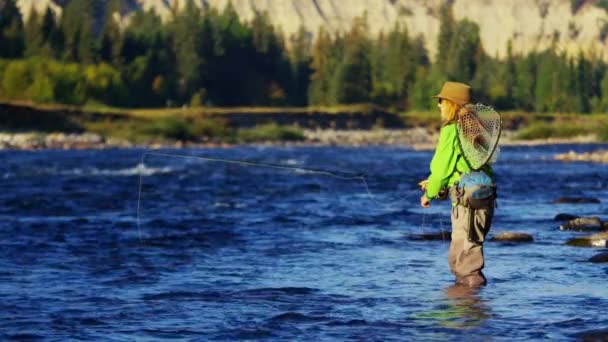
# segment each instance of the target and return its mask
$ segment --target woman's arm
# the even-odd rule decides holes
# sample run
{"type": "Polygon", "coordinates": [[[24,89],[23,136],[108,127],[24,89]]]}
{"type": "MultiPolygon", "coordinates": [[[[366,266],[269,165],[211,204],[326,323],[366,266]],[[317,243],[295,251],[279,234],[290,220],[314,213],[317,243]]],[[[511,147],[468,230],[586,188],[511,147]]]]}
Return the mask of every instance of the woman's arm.
{"type": "Polygon", "coordinates": [[[432,160],[430,166],[431,173],[428,178],[426,186],[425,197],[429,200],[436,198],[439,193],[447,184],[450,177],[454,171],[458,155],[456,152],[456,128],[455,124],[449,124],[442,127],[438,143],[432,160]]]}

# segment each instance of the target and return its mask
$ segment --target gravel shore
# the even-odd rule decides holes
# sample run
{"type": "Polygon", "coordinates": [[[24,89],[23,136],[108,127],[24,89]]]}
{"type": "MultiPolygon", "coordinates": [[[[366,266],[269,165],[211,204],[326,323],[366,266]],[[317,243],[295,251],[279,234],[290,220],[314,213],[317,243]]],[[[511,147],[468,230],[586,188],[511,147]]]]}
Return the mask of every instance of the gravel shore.
{"type": "MultiPolygon", "coordinates": [[[[74,134],[58,133],[0,133],[0,150],[76,149],[132,148],[137,147],[157,148],[168,147],[174,148],[189,147],[223,147],[228,145],[222,143],[192,142],[173,141],[169,142],[152,142],[144,144],[137,144],[128,141],[91,133],[74,134]]],[[[433,150],[438,138],[438,132],[424,127],[401,129],[345,130],[303,130],[304,140],[299,142],[288,142],[293,145],[361,146],[378,145],[407,146],[417,150],[433,150]]],[[[596,136],[583,136],[566,139],[562,138],[556,138],[532,140],[513,140],[514,132],[508,131],[503,131],[500,146],[587,143],[598,142],[596,136]]],[[[603,153],[577,155],[572,153],[555,157],[560,160],[574,161],[587,160],[607,163],[608,153],[603,153]]],[[[267,142],[262,144],[277,145],[288,144],[285,142],[267,142]]]]}

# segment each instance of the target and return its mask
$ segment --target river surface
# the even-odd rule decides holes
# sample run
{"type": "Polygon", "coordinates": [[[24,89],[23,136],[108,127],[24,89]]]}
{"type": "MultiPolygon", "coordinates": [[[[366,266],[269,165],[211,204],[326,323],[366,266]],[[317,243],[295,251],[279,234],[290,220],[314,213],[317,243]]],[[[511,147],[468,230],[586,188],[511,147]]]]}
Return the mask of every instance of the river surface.
{"type": "Polygon", "coordinates": [[[568,247],[564,241],[585,234],[558,230],[557,214],[597,215],[608,220],[608,166],[589,163],[565,163],[553,160],[554,154],[570,151],[591,151],[607,145],[504,147],[496,167],[500,200],[490,236],[510,230],[532,234],[536,242],[524,244],[485,243],[487,287],[463,295],[454,287],[447,263],[448,241],[417,241],[416,235],[450,230],[449,203],[435,201],[430,209],[420,209],[417,182],[426,177],[432,153],[403,148],[273,147],[244,147],[221,149],[166,150],[162,153],[192,156],[187,158],[170,155],[146,154],[141,150],[1,152],[0,233],[0,339],[30,340],[235,340],[244,339],[304,341],[333,340],[570,340],[579,332],[608,328],[608,265],[586,261],[601,249],[568,247]],[[554,199],[565,196],[599,198],[600,204],[551,204],[554,199]],[[252,164],[237,164],[195,157],[246,161],[252,164]]]}

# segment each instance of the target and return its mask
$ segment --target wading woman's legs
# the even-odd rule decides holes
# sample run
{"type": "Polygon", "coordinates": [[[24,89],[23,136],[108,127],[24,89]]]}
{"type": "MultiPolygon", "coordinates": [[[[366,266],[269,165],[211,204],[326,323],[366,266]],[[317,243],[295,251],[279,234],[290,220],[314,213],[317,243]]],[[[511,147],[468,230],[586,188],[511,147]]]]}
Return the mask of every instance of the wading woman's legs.
{"type": "Polygon", "coordinates": [[[484,266],[483,245],[484,238],[490,227],[493,215],[493,208],[489,209],[478,209],[473,211],[474,219],[470,220],[471,209],[465,207],[461,205],[457,205],[452,208],[452,228],[451,241],[448,259],[451,271],[456,277],[456,282],[471,286],[478,286],[483,285],[487,282],[482,272],[484,266]],[[469,234],[469,229],[474,229],[470,237],[469,234]]]}

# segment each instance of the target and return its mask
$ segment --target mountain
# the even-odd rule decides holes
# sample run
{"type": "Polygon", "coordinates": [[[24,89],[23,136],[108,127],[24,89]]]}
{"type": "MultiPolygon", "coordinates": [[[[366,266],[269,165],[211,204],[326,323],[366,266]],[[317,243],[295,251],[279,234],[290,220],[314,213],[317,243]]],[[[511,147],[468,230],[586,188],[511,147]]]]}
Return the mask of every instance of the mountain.
{"type": "MultiPolygon", "coordinates": [[[[575,54],[581,49],[587,52],[593,51],[608,59],[608,47],[603,41],[608,35],[608,16],[606,10],[598,6],[594,0],[385,0],[194,0],[195,5],[204,10],[211,7],[223,9],[230,1],[243,19],[251,20],[256,12],[268,11],[274,23],[288,35],[295,33],[303,25],[313,36],[323,24],[334,32],[347,30],[353,18],[366,13],[372,34],[390,30],[398,22],[406,26],[412,35],[423,35],[432,57],[435,53],[439,28],[439,7],[446,2],[452,3],[454,18],[471,20],[479,25],[482,43],[488,55],[503,57],[506,53],[507,42],[511,39],[514,52],[525,52],[548,47],[554,43],[558,48],[575,54]]],[[[184,7],[187,0],[127,0],[130,11],[140,8],[155,11],[166,21],[171,20],[173,11],[184,7]]],[[[50,6],[57,12],[61,8],[51,0],[17,0],[23,13],[35,3],[36,9],[50,6]]],[[[128,20],[128,11],[122,19],[128,20]]]]}

